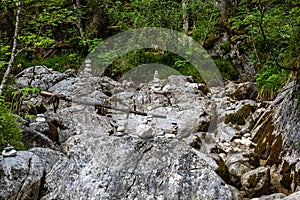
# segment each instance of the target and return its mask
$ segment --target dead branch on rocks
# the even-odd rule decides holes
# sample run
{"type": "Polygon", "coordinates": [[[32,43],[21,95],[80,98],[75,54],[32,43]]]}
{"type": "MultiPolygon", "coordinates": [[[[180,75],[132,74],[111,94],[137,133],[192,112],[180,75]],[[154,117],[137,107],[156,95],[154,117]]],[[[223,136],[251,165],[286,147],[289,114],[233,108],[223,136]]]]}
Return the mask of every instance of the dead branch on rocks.
{"type": "Polygon", "coordinates": [[[167,118],[166,116],[162,115],[155,114],[151,114],[144,112],[134,110],[119,108],[112,106],[108,105],[104,105],[103,103],[92,102],[80,99],[72,99],[69,97],[63,96],[65,95],[51,93],[46,91],[42,91],[39,93],[43,96],[47,96],[55,98],[53,104],[54,110],[55,113],[58,107],[60,99],[65,101],[70,102],[86,105],[98,107],[112,110],[119,111],[126,113],[130,113],[138,115],[146,116],[151,115],[152,117],[159,118],[167,118]]]}

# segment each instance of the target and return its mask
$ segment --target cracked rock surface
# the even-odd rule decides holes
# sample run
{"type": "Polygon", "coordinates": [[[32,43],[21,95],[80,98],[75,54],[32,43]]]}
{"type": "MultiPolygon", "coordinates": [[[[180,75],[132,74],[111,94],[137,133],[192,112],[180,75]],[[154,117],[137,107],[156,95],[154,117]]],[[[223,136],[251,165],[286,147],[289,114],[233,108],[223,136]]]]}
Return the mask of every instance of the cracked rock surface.
{"type": "Polygon", "coordinates": [[[40,96],[29,96],[24,102],[34,102],[28,106],[21,107],[21,112],[32,111],[37,117],[24,123],[23,136],[30,145],[29,151],[17,151],[13,157],[0,156],[0,199],[138,199],[167,199],[256,199],[296,199],[299,195],[299,150],[297,146],[299,139],[299,111],[297,102],[293,100],[299,93],[299,85],[279,95],[274,102],[256,102],[257,91],[254,83],[226,83],[225,88],[216,87],[208,88],[203,84],[194,83],[190,77],[172,76],[164,80],[155,77],[151,82],[138,85],[126,80],[117,82],[107,77],[91,77],[91,70],[85,70],[82,77],[78,77],[71,71],[59,73],[40,66],[33,69],[26,69],[17,82],[20,87],[28,86],[30,82],[35,86],[40,86],[47,91],[68,97],[74,102],[60,100],[55,110],[51,99],[40,96]],[[95,102],[108,107],[105,108],[93,105],[95,102]],[[90,102],[85,104],[79,102],[90,102]]]}

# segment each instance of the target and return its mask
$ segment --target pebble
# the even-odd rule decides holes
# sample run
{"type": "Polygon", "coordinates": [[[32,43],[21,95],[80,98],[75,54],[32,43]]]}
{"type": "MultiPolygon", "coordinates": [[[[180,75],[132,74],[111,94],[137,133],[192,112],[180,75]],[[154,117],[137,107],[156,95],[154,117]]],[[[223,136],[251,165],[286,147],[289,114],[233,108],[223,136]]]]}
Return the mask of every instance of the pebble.
{"type": "Polygon", "coordinates": [[[252,143],[252,141],[247,138],[242,138],[242,140],[240,142],[241,144],[247,146],[247,147],[251,145],[252,143]]]}
{"type": "Polygon", "coordinates": [[[17,152],[14,148],[15,147],[9,146],[7,148],[6,146],[2,152],[3,157],[11,157],[16,156],[17,152]]]}
{"type": "Polygon", "coordinates": [[[126,127],[121,125],[122,126],[118,126],[117,128],[117,132],[124,132],[126,129],[126,127]]]}
{"type": "Polygon", "coordinates": [[[142,124],[136,127],[136,132],[139,138],[146,139],[152,138],[153,136],[153,130],[151,126],[146,124],[146,125],[144,124],[142,124]]]}
{"type": "Polygon", "coordinates": [[[241,144],[241,139],[234,139],[234,143],[239,144],[241,144]]]}
{"type": "Polygon", "coordinates": [[[232,145],[230,143],[226,142],[222,144],[224,145],[222,146],[229,147],[232,145]]]}
{"type": "Polygon", "coordinates": [[[251,136],[251,134],[249,133],[247,133],[243,135],[243,137],[248,138],[252,137],[251,136]]]}
{"type": "Polygon", "coordinates": [[[46,119],[43,117],[37,117],[35,121],[38,122],[46,122],[46,119]]]}
{"type": "Polygon", "coordinates": [[[118,131],[113,135],[118,136],[124,136],[126,134],[123,132],[118,132],[118,131]]]}
{"type": "Polygon", "coordinates": [[[248,128],[242,128],[241,133],[244,134],[249,133],[250,132],[248,128]]]}
{"type": "Polygon", "coordinates": [[[224,149],[225,152],[227,153],[232,151],[233,149],[231,146],[229,147],[224,149]]]}
{"type": "Polygon", "coordinates": [[[164,136],[166,134],[162,131],[161,131],[157,133],[156,132],[156,136],[161,137],[159,136],[164,136]]]}
{"type": "Polygon", "coordinates": [[[165,138],[175,138],[175,135],[173,134],[168,133],[170,134],[165,134],[165,138]]]}
{"type": "Polygon", "coordinates": [[[243,150],[239,149],[241,148],[235,147],[233,149],[234,152],[241,152],[243,150]]]}

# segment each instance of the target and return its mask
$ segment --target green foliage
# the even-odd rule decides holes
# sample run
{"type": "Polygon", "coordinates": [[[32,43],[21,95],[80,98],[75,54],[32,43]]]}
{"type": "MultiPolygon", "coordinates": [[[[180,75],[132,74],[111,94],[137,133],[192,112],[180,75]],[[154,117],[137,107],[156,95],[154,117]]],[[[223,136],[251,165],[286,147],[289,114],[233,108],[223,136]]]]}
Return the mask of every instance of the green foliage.
{"type": "Polygon", "coordinates": [[[220,47],[227,52],[229,52],[231,48],[230,43],[229,41],[226,41],[222,43],[221,42],[220,47]]]}
{"type": "Polygon", "coordinates": [[[203,43],[204,39],[212,32],[215,30],[215,26],[217,23],[220,16],[220,14],[219,9],[215,6],[213,5],[211,1],[204,0],[204,1],[199,2],[195,1],[192,3],[188,4],[189,17],[194,26],[192,34],[192,38],[201,43],[203,43]]]}
{"type": "Polygon", "coordinates": [[[278,91],[286,81],[290,71],[286,71],[282,69],[291,69],[291,71],[295,71],[299,70],[300,38],[299,29],[300,25],[300,12],[299,1],[247,1],[245,0],[240,2],[239,6],[235,7],[235,12],[229,19],[230,29],[237,39],[241,40],[246,51],[252,52],[252,62],[255,66],[258,73],[256,77],[257,84],[262,98],[272,99],[278,91]]]}
{"type": "MultiPolygon", "coordinates": [[[[200,74],[196,68],[192,66],[189,62],[177,55],[169,52],[159,51],[154,50],[150,49],[146,49],[144,50],[136,51],[125,54],[113,62],[111,66],[106,70],[105,75],[109,76],[117,80],[121,78],[125,73],[134,68],[144,64],[151,63],[156,63],[164,65],[169,67],[173,69],[168,71],[170,72],[165,72],[167,74],[172,72],[172,74],[179,74],[188,76],[192,76],[196,82],[202,82],[203,80],[200,74]]],[[[160,74],[162,78],[165,77],[164,74],[160,74]]],[[[153,74],[150,75],[153,77],[153,74]]]]}
{"type": "Polygon", "coordinates": [[[214,60],[216,65],[220,72],[223,78],[231,80],[236,80],[238,75],[238,73],[236,69],[230,61],[220,58],[214,60]]]}
{"type": "Polygon", "coordinates": [[[14,66],[15,70],[19,68],[19,70],[27,68],[34,66],[44,66],[49,67],[57,71],[63,72],[64,71],[71,68],[77,68],[80,64],[82,60],[83,59],[80,59],[78,54],[74,53],[66,56],[62,56],[56,55],[55,56],[43,59],[37,59],[33,60],[28,58],[24,55],[23,54],[19,54],[15,59],[14,66]]]}
{"type": "MultiPolygon", "coordinates": [[[[185,11],[182,6],[182,1],[158,0],[134,0],[130,1],[120,0],[116,1],[104,0],[74,1],[52,0],[47,1],[27,0],[22,2],[17,50],[18,54],[15,60],[13,74],[19,73],[22,69],[36,65],[44,65],[59,71],[71,68],[77,68],[85,56],[95,48],[102,40],[122,31],[142,27],[163,27],[183,32],[183,13],[187,14],[189,26],[188,34],[203,45],[207,49],[211,48],[218,39],[226,32],[230,39],[220,44],[221,49],[229,53],[232,44],[242,43],[238,46],[250,54],[251,60],[258,72],[256,79],[261,95],[269,98],[275,95],[287,79],[290,70],[282,71],[283,67],[298,71],[300,67],[300,8],[299,0],[293,1],[289,0],[285,1],[272,0],[268,1],[247,0],[229,1],[228,22],[220,22],[220,9],[210,0],[198,0],[188,1],[185,11]],[[76,5],[79,1],[80,5],[76,5]]],[[[105,73],[118,79],[126,72],[141,64],[150,63],[159,63],[169,66],[185,75],[191,75],[201,82],[200,74],[190,64],[183,59],[171,53],[147,49],[145,50],[132,52],[122,56],[114,62],[105,73]]],[[[0,74],[3,74],[10,57],[11,47],[13,37],[16,6],[16,0],[7,0],[0,3],[0,26],[1,30],[0,41],[0,74]]],[[[216,59],[215,62],[224,77],[231,80],[237,78],[237,72],[230,60],[216,59]]]]}
{"type": "Polygon", "coordinates": [[[0,150],[2,150],[5,146],[9,145],[8,144],[13,146],[17,149],[24,149],[24,145],[22,141],[21,134],[21,130],[17,121],[17,116],[13,114],[9,111],[7,107],[8,105],[3,100],[3,98],[1,98],[0,105],[0,150]]]}
{"type": "Polygon", "coordinates": [[[182,20],[178,20],[182,18],[182,9],[181,4],[175,1],[171,1],[167,0],[168,1],[146,0],[141,1],[139,0],[133,0],[128,3],[122,3],[121,1],[117,1],[108,9],[108,13],[111,18],[111,23],[120,26],[126,30],[134,28],[147,27],[163,27],[172,29],[176,30],[181,29],[182,25],[182,20]]]}
{"type": "Polygon", "coordinates": [[[174,55],[173,55],[175,63],[172,65],[174,69],[178,71],[181,74],[187,76],[192,76],[194,80],[194,81],[199,82],[203,82],[202,76],[201,75],[197,69],[190,63],[186,60],[178,56],[174,55]]]}
{"type": "Polygon", "coordinates": [[[269,66],[265,65],[262,69],[256,76],[257,86],[259,90],[260,95],[263,99],[272,100],[276,97],[277,92],[282,88],[288,79],[288,74],[285,70],[277,68],[278,67],[273,66],[269,66]]]}

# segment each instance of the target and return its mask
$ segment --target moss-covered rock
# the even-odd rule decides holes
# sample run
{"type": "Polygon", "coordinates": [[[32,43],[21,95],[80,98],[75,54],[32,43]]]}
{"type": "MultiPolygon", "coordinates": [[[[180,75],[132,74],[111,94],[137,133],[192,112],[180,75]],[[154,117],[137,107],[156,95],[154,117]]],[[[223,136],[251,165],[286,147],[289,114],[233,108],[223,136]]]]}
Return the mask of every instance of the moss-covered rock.
{"type": "Polygon", "coordinates": [[[209,49],[213,48],[215,43],[221,36],[218,32],[212,32],[209,34],[208,35],[203,44],[203,46],[205,49],[209,49]]]}

